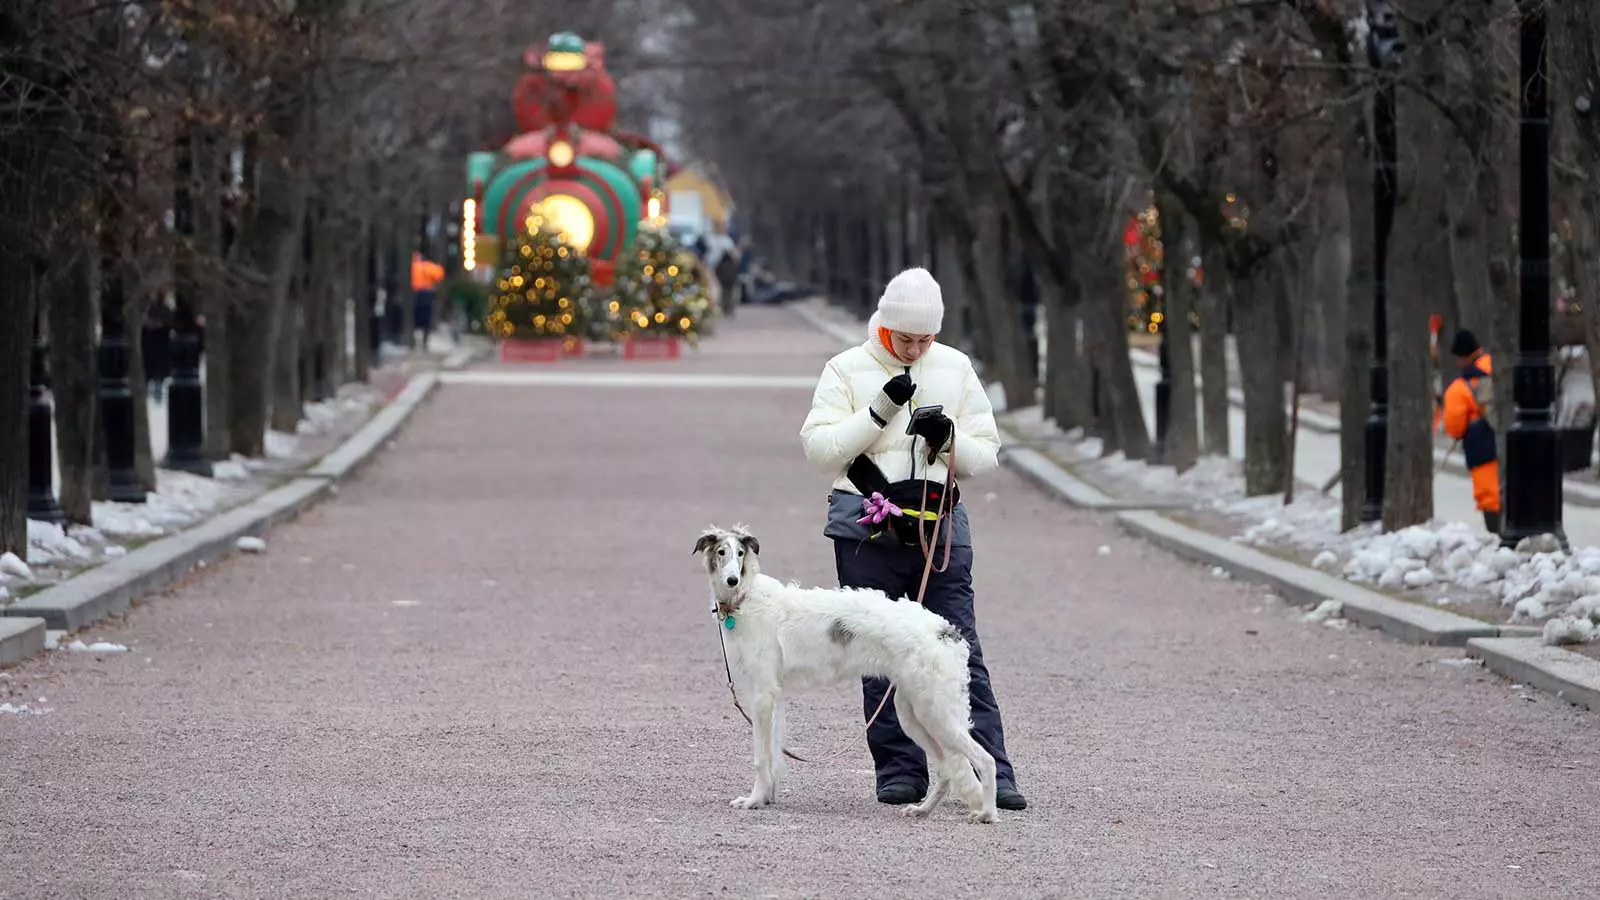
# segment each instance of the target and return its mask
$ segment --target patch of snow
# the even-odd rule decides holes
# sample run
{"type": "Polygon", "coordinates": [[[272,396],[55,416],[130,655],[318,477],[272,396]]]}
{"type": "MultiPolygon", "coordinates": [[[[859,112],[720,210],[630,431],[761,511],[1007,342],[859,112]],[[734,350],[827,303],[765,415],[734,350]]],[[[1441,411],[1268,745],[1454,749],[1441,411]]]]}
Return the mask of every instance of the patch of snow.
{"type": "Polygon", "coordinates": [[[1561,617],[1547,620],[1542,633],[1542,643],[1551,646],[1557,646],[1579,644],[1595,640],[1600,631],[1589,618],[1561,617]]]}
{"type": "Polygon", "coordinates": [[[43,714],[46,710],[36,709],[26,704],[15,705],[9,702],[0,702],[0,714],[39,715],[43,714]]]}
{"type": "Polygon", "coordinates": [[[23,580],[32,580],[33,574],[30,566],[11,551],[0,555],[0,573],[23,580]]]}
{"type": "Polygon", "coordinates": [[[252,536],[242,536],[236,540],[236,548],[242,552],[251,553],[260,553],[265,551],[266,547],[265,543],[261,538],[252,536]]]}
{"type": "Polygon", "coordinates": [[[1343,604],[1339,601],[1329,599],[1321,602],[1316,608],[1302,616],[1302,620],[1306,622],[1323,622],[1333,619],[1342,619],[1343,604]]]}
{"type": "Polygon", "coordinates": [[[125,645],[107,642],[96,642],[92,644],[86,644],[79,638],[66,645],[58,645],[57,649],[63,649],[74,652],[109,653],[119,653],[129,651],[125,645]]]}
{"type": "Polygon", "coordinates": [[[1097,551],[1098,555],[1107,556],[1111,554],[1111,548],[1107,545],[1100,545],[1097,551]]]}

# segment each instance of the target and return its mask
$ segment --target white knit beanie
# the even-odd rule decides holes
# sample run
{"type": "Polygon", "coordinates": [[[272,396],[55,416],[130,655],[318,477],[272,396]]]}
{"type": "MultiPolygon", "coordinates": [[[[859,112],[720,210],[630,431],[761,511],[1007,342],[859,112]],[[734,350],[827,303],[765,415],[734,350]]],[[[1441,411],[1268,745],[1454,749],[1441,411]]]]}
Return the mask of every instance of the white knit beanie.
{"type": "Polygon", "coordinates": [[[940,330],[944,311],[940,286],[930,273],[920,266],[902,271],[888,282],[879,301],[876,317],[878,324],[893,331],[910,334],[937,334],[940,330]]]}

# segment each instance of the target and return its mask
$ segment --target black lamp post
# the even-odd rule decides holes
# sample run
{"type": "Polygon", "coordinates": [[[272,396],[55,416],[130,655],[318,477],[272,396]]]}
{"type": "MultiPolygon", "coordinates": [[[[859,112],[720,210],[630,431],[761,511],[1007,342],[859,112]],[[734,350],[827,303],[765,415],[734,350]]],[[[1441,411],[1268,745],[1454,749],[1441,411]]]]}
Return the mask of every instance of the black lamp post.
{"type": "Polygon", "coordinates": [[[191,138],[186,131],[178,139],[174,202],[174,227],[177,239],[174,279],[174,347],[173,368],[168,394],[168,448],[162,467],[209,477],[213,474],[211,463],[204,457],[204,398],[200,372],[200,339],[194,304],[194,274],[192,241],[194,228],[191,183],[193,164],[191,138]]]}
{"type": "Polygon", "coordinates": [[[1559,432],[1554,427],[1555,375],[1550,360],[1549,218],[1549,123],[1547,99],[1545,3],[1519,0],[1520,24],[1521,111],[1520,184],[1520,345],[1513,372],[1514,420],[1506,438],[1506,480],[1501,537],[1504,546],[1514,546],[1524,537],[1553,533],[1565,545],[1559,432]]]}
{"type": "Polygon", "coordinates": [[[1388,0],[1366,0],[1366,13],[1369,31],[1367,45],[1369,63],[1379,78],[1374,97],[1374,237],[1373,352],[1370,370],[1370,412],[1365,427],[1365,495],[1360,514],[1361,522],[1381,520],[1383,504],[1388,420],[1387,397],[1387,318],[1386,313],[1388,245],[1393,223],[1397,191],[1397,148],[1395,95],[1395,80],[1404,43],[1399,36],[1396,14],[1388,0]]]}
{"type": "Polygon", "coordinates": [[[1164,464],[1166,460],[1166,449],[1170,420],[1172,381],[1168,342],[1168,331],[1167,324],[1164,319],[1158,326],[1160,335],[1158,351],[1160,377],[1154,388],[1155,420],[1155,441],[1152,450],[1152,462],[1158,465],[1164,464]]]}
{"type": "Polygon", "coordinates": [[[65,522],[65,515],[54,494],[53,477],[53,405],[48,385],[47,352],[49,347],[42,328],[41,286],[44,276],[44,267],[35,263],[33,274],[33,340],[31,350],[30,385],[28,406],[29,466],[26,518],[57,524],[65,522]]]}
{"type": "MultiPolygon", "coordinates": [[[[119,196],[107,199],[101,234],[103,289],[100,299],[101,333],[97,356],[99,375],[99,400],[109,484],[109,500],[116,502],[144,503],[147,497],[135,467],[134,403],[128,379],[129,347],[124,327],[125,297],[121,246],[122,220],[119,196]]],[[[114,178],[126,172],[125,161],[114,150],[106,171],[114,178]]]]}

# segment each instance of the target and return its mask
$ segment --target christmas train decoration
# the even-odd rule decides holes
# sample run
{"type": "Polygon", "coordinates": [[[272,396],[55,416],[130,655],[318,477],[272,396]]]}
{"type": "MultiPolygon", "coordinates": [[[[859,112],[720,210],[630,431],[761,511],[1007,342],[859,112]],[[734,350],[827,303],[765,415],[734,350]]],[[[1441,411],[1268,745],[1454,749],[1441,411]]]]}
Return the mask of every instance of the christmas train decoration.
{"type": "Polygon", "coordinates": [[[470,154],[466,163],[470,196],[463,204],[463,266],[490,292],[485,330],[503,341],[560,341],[569,354],[583,342],[632,344],[640,337],[666,338],[675,349],[678,336],[696,340],[713,308],[703,289],[698,259],[666,230],[664,180],[676,170],[653,141],[616,129],[616,86],[606,69],[603,46],[564,31],[524,53],[524,69],[511,98],[519,132],[497,150],[470,154]]]}

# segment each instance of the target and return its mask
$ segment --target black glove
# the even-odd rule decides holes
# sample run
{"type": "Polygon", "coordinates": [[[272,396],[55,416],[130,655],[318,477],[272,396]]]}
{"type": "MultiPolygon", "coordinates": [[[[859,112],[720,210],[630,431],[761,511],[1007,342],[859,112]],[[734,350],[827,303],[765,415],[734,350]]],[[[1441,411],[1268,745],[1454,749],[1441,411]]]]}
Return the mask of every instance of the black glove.
{"type": "Polygon", "coordinates": [[[908,373],[903,373],[888,380],[870,406],[871,415],[879,427],[885,427],[887,423],[912,396],[915,390],[915,386],[908,373]]]}
{"type": "Polygon", "coordinates": [[[922,437],[927,441],[929,447],[928,462],[932,462],[939,452],[944,450],[953,433],[954,425],[951,418],[940,412],[916,418],[912,425],[913,433],[922,437]]]}

